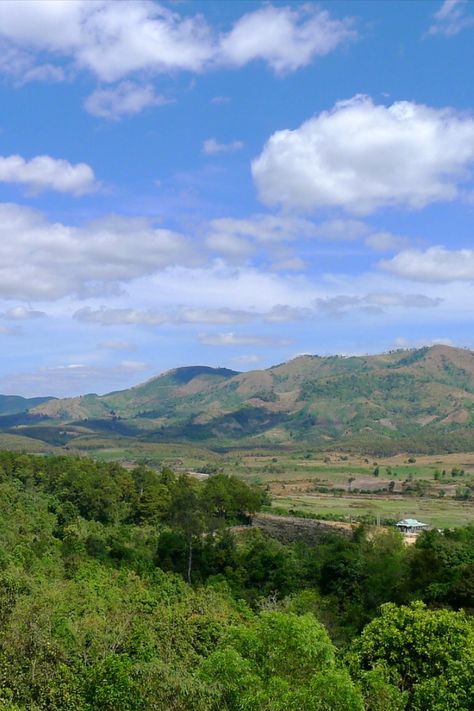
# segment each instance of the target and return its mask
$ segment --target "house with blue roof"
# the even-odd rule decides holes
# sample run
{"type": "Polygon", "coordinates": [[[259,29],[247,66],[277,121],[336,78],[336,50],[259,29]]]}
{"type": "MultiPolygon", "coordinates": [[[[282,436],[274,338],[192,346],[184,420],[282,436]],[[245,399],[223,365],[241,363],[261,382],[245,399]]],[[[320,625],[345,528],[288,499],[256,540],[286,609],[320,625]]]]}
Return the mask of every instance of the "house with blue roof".
{"type": "Polygon", "coordinates": [[[396,523],[397,528],[405,534],[416,534],[428,528],[428,524],[424,523],[412,518],[406,518],[396,523]]]}

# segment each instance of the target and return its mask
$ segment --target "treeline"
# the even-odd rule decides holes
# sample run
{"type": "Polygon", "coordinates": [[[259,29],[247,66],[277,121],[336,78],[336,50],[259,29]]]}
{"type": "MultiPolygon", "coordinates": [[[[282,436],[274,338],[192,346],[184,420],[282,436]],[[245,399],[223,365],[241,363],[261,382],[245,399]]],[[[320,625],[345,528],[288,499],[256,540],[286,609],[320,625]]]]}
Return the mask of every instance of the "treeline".
{"type": "Polygon", "coordinates": [[[38,457],[0,452],[0,710],[23,711],[40,709],[82,711],[301,711],[467,711],[474,708],[474,627],[469,613],[474,606],[474,528],[423,534],[415,546],[407,548],[396,530],[373,536],[360,527],[351,539],[331,534],[316,547],[280,544],[255,530],[236,535],[228,528],[243,523],[267,501],[264,491],[219,473],[202,482],[164,470],[159,473],[141,466],[132,470],[79,458],[38,457]]]}

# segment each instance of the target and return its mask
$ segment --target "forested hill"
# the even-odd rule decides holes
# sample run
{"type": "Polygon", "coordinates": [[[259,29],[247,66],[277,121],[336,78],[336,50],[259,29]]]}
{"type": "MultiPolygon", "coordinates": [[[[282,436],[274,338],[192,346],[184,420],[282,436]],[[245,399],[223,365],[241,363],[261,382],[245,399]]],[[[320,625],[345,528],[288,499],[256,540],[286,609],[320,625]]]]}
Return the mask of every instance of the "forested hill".
{"type": "Polygon", "coordinates": [[[474,703],[474,597],[474,528],[424,532],[414,546],[406,546],[396,529],[369,531],[359,527],[351,538],[331,534],[314,547],[303,544],[284,545],[252,528],[236,535],[234,528],[265,502],[265,492],[221,473],[201,482],[165,468],[158,472],[141,466],[131,469],[81,458],[32,456],[0,451],[0,708],[6,711],[400,711],[472,711],[474,703]]]}
{"type": "MultiPolygon", "coordinates": [[[[474,444],[471,437],[474,411],[474,352],[438,345],[411,350],[400,350],[378,355],[353,357],[305,355],[271,368],[240,373],[228,369],[199,366],[175,369],[130,389],[101,396],[93,395],[45,402],[29,410],[29,418],[21,420],[21,425],[63,427],[64,423],[78,423],[89,432],[113,432],[153,442],[180,441],[198,441],[211,446],[283,445],[305,443],[324,448],[358,449],[390,453],[398,450],[429,451],[470,450],[474,444]]],[[[7,420],[2,423],[10,432],[15,432],[16,423],[7,420]]]]}

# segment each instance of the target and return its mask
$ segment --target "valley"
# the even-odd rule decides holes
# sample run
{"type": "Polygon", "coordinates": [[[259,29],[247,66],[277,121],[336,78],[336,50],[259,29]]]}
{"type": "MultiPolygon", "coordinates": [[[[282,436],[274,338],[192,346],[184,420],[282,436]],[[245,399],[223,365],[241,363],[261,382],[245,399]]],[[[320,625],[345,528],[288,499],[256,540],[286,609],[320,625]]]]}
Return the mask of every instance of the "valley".
{"type": "Polygon", "coordinates": [[[472,501],[474,486],[474,352],[443,346],[360,357],[336,357],[302,356],[266,370],[240,373],[227,369],[198,366],[175,369],[132,388],[100,396],[92,394],[68,399],[44,398],[31,402],[17,397],[0,402],[0,448],[31,453],[85,455],[104,462],[141,463],[158,470],[165,465],[177,471],[207,474],[222,472],[266,487],[271,495],[273,511],[347,521],[388,522],[412,515],[437,528],[465,525],[474,520],[472,501]]]}

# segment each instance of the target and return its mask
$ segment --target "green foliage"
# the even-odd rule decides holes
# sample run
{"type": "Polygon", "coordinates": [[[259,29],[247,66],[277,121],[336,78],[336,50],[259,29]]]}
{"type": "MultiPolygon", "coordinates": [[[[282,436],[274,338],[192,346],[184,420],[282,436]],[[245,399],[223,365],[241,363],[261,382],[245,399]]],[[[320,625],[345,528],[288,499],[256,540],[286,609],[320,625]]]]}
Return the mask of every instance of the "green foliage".
{"type": "Polygon", "coordinates": [[[314,546],[281,543],[254,529],[237,536],[231,526],[241,523],[266,500],[261,490],[219,473],[202,482],[164,468],[160,473],[141,466],[130,469],[80,458],[40,457],[4,452],[0,454],[0,709],[12,711],[134,711],[142,708],[163,711],[410,711],[467,711],[474,707],[474,634],[471,619],[455,608],[474,608],[474,527],[440,533],[433,531],[422,534],[414,546],[407,548],[396,530],[373,534],[360,527],[353,536],[327,535],[314,546]],[[413,598],[447,608],[431,610],[419,602],[406,607],[413,598]],[[350,650],[343,656],[335,644],[350,650]]]}
{"type": "Polygon", "coordinates": [[[229,711],[244,709],[268,709],[291,710],[304,709],[343,711],[363,711],[361,699],[347,672],[335,670],[335,650],[323,626],[310,614],[299,616],[292,613],[274,612],[264,612],[250,625],[242,625],[232,628],[222,640],[218,648],[201,665],[199,675],[219,692],[215,709],[225,708],[229,711]]]}
{"type": "Polygon", "coordinates": [[[350,662],[356,674],[381,668],[388,669],[391,681],[402,691],[407,691],[409,695],[409,708],[415,711],[429,711],[436,709],[451,711],[468,711],[474,705],[474,626],[462,613],[445,610],[428,610],[420,601],[407,606],[398,607],[391,603],[384,605],[381,610],[381,615],[368,624],[359,639],[355,641],[350,657],[350,662]]]}

